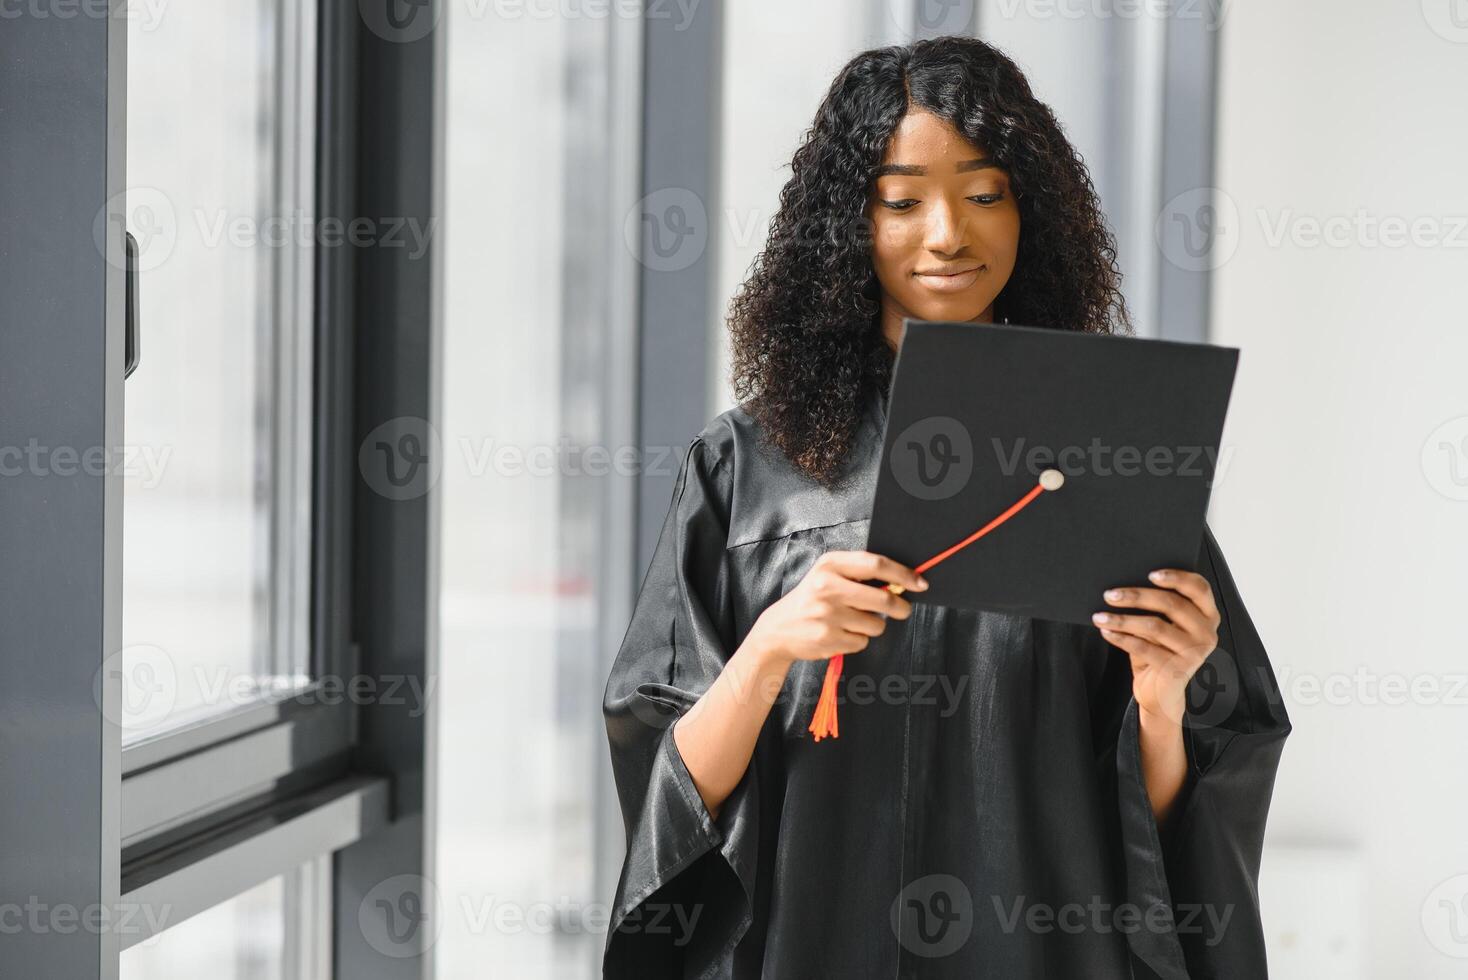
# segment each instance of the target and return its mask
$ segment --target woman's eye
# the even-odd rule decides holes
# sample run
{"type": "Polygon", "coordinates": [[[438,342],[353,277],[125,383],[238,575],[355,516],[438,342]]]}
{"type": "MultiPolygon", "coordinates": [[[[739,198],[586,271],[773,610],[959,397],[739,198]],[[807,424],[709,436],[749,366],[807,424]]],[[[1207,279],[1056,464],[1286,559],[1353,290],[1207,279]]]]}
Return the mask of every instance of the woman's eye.
{"type": "Polygon", "coordinates": [[[907,210],[919,202],[914,199],[903,199],[894,201],[886,200],[881,201],[882,205],[890,210],[900,211],[907,210]]]}
{"type": "Polygon", "coordinates": [[[976,203],[983,205],[989,205],[997,203],[1004,199],[1003,193],[994,193],[990,194],[977,195],[968,198],[976,203]]]}

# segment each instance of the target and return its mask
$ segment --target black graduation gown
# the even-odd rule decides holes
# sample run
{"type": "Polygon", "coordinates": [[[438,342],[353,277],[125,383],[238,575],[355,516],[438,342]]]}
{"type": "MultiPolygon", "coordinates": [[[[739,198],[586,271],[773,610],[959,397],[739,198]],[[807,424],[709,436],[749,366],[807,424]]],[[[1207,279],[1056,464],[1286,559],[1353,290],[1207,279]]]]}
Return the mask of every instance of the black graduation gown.
{"type": "Polygon", "coordinates": [[[1129,660],[1091,627],[923,604],[846,661],[838,697],[840,736],[815,742],[808,731],[826,662],[795,663],[760,735],[750,766],[713,821],[678,752],[670,725],[709,687],[762,610],[796,585],[819,553],[864,548],[886,404],[874,397],[852,452],[853,479],[836,491],[825,490],[759,441],[757,425],[741,407],[719,415],[688,445],[667,517],[606,687],[603,707],[628,848],[611,910],[603,976],[846,980],[863,977],[1264,979],[1265,955],[1256,888],[1266,816],[1282,744],[1291,729],[1271,666],[1211,530],[1205,529],[1198,570],[1210,580],[1222,615],[1219,646],[1192,684],[1185,740],[1191,768],[1183,797],[1160,833],[1144,789],[1129,660]]]}

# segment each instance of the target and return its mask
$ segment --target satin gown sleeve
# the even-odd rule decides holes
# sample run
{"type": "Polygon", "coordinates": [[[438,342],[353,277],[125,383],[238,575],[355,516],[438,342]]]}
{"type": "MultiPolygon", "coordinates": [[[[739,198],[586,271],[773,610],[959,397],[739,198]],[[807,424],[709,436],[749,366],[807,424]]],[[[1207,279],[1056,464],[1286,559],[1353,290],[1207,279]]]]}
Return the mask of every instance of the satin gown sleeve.
{"type": "Polygon", "coordinates": [[[729,465],[700,436],[689,445],[676,480],[673,499],[606,686],[603,707],[615,782],[626,830],[626,854],[609,919],[603,974],[607,978],[706,977],[727,966],[731,951],[752,920],[756,856],[760,842],[757,759],[752,762],[714,820],[703,803],[673,739],[672,724],[710,687],[733,652],[733,624],[726,547],[732,482],[729,465]]]}
{"type": "MultiPolygon", "coordinates": [[[[1266,819],[1283,743],[1291,728],[1272,667],[1211,529],[1205,527],[1197,569],[1210,582],[1221,617],[1219,645],[1191,683],[1183,735],[1189,763],[1188,782],[1160,832],[1150,808],[1141,771],[1138,706],[1133,697],[1125,706],[1115,749],[1116,797],[1120,815],[1128,900],[1153,921],[1130,934],[1136,977],[1175,980],[1268,976],[1257,888],[1266,819]]],[[[1130,668],[1123,669],[1129,690],[1130,668]]]]}

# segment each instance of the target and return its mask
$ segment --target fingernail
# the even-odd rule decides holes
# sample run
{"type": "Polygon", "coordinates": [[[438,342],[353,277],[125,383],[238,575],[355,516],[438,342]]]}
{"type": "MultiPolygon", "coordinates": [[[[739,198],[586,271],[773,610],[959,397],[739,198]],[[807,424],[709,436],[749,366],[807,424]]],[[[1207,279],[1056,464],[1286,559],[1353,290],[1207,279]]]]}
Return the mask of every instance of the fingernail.
{"type": "Polygon", "coordinates": [[[1118,589],[1110,589],[1105,592],[1104,595],[1107,600],[1115,601],[1123,599],[1126,596],[1124,590],[1118,589]]]}
{"type": "Polygon", "coordinates": [[[1113,622],[1113,617],[1109,614],[1102,612],[1098,612],[1092,615],[1093,623],[1102,624],[1113,622]]]}
{"type": "Polygon", "coordinates": [[[1149,573],[1149,578],[1153,581],[1165,581],[1169,576],[1168,572],[1164,570],[1156,570],[1149,573]]]}
{"type": "Polygon", "coordinates": [[[928,580],[920,576],[917,579],[917,588],[920,590],[926,590],[929,586],[928,580]]]}

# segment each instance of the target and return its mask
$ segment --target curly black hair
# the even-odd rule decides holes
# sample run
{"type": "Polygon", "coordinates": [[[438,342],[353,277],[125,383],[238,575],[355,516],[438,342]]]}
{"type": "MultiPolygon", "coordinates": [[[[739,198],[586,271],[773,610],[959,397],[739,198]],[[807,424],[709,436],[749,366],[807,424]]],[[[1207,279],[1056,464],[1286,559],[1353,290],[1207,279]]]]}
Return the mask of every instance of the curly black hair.
{"type": "Polygon", "coordinates": [[[1035,97],[1022,71],[1001,51],[975,38],[950,36],[864,51],[845,65],[833,82],[793,158],[767,242],[732,301],[728,318],[732,351],[731,379],[735,396],[758,423],[766,439],[808,476],[828,486],[839,481],[867,398],[887,390],[895,357],[880,328],[880,289],[871,259],[872,228],[865,210],[889,139],[911,107],[943,118],[1008,172],[1020,213],[1020,237],[1014,272],[995,303],[995,318],[1029,326],[1100,333],[1131,333],[1130,319],[1120,290],[1115,241],[1105,222],[1090,175],[1050,108],[1035,97]]]}

